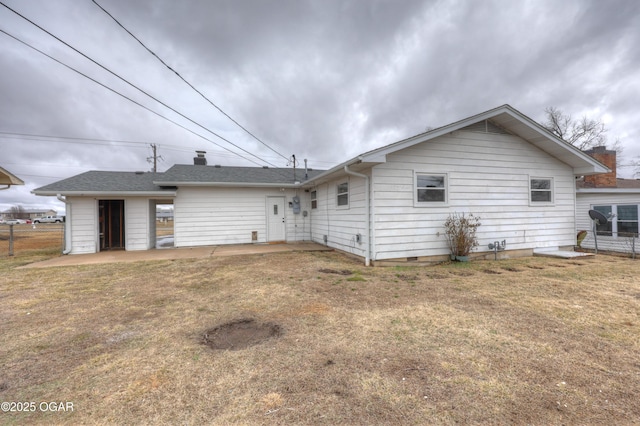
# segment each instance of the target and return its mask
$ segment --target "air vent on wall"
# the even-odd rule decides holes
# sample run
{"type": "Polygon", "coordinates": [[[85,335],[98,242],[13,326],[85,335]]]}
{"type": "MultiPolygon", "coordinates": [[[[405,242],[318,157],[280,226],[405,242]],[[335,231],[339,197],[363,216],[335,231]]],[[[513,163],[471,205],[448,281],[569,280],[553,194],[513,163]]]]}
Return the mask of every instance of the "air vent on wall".
{"type": "Polygon", "coordinates": [[[483,120],[465,127],[460,130],[462,130],[478,132],[500,134],[511,134],[511,133],[499,126],[495,124],[488,120],[483,120]]]}

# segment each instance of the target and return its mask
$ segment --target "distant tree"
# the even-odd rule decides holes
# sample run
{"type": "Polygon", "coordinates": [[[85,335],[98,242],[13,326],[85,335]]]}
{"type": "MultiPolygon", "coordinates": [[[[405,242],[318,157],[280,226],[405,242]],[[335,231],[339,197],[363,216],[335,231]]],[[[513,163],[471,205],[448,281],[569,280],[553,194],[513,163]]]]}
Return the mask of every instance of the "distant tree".
{"type": "Polygon", "coordinates": [[[632,159],[630,166],[633,167],[634,171],[634,177],[639,178],[640,178],[640,157],[636,157],[633,161],[632,159]]]}
{"type": "Polygon", "coordinates": [[[542,125],[548,130],[567,142],[581,150],[585,150],[597,146],[606,145],[607,139],[606,134],[607,130],[603,122],[592,119],[590,119],[585,116],[578,120],[574,120],[571,115],[565,114],[560,110],[554,107],[549,107],[544,110],[547,116],[547,121],[542,125]]]}
{"type": "Polygon", "coordinates": [[[598,146],[604,146],[617,152],[617,163],[620,164],[623,152],[623,148],[620,140],[616,139],[613,143],[609,143],[606,134],[608,130],[603,122],[584,116],[577,120],[573,119],[571,115],[563,113],[560,109],[553,107],[549,107],[545,109],[547,121],[541,125],[563,140],[583,151],[598,146]]]}
{"type": "Polygon", "coordinates": [[[11,218],[16,219],[28,219],[29,215],[21,205],[13,205],[8,211],[8,212],[11,216],[11,218]]]}

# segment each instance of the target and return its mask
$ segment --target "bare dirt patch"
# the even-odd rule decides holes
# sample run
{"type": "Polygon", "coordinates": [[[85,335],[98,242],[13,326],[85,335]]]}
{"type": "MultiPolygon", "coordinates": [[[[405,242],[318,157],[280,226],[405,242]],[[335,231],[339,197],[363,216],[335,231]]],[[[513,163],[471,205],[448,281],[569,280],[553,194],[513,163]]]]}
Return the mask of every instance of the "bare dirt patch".
{"type": "Polygon", "coordinates": [[[502,269],[509,272],[522,272],[523,270],[523,269],[513,266],[503,266],[502,269]]]}
{"type": "Polygon", "coordinates": [[[470,270],[457,270],[453,269],[455,270],[449,270],[450,274],[461,277],[469,277],[474,275],[475,273],[474,271],[470,270]]]}
{"type": "Polygon", "coordinates": [[[352,272],[351,271],[346,269],[340,270],[330,269],[324,268],[319,270],[319,272],[326,274],[331,274],[347,276],[352,274],[352,272]]]}
{"type": "Polygon", "coordinates": [[[244,318],[225,323],[210,329],[205,332],[202,339],[202,343],[213,349],[224,350],[240,350],[262,343],[267,340],[282,335],[282,330],[279,325],[271,323],[261,323],[251,318],[244,318]]]}

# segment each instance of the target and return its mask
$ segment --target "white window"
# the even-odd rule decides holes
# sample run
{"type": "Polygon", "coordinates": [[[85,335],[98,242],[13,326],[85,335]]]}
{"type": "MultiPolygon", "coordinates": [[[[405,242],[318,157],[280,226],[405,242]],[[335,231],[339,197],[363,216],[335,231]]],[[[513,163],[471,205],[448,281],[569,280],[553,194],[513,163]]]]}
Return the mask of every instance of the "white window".
{"type": "Polygon", "coordinates": [[[341,183],[337,185],[337,206],[341,206],[345,207],[349,205],[349,182],[347,181],[341,183]]]}
{"type": "Polygon", "coordinates": [[[627,236],[638,235],[638,205],[617,205],[617,215],[616,219],[617,223],[617,232],[619,236],[627,236]]]}
{"type": "MultiPolygon", "coordinates": [[[[596,228],[597,235],[612,236],[613,234],[613,227],[612,229],[613,222],[610,220],[608,220],[607,223],[597,225],[596,228]]],[[[608,218],[612,217],[613,213],[613,209],[611,205],[607,205],[605,206],[594,206],[593,209],[598,211],[608,218]]]]}
{"type": "Polygon", "coordinates": [[[446,174],[433,174],[418,172],[415,175],[415,201],[414,205],[419,206],[423,206],[442,205],[447,203],[447,178],[446,174]]]}
{"type": "Polygon", "coordinates": [[[607,223],[597,225],[596,230],[597,234],[603,236],[624,237],[637,236],[639,229],[638,225],[639,211],[639,205],[597,205],[592,207],[592,209],[601,212],[609,219],[607,223]]]}
{"type": "Polygon", "coordinates": [[[530,201],[532,205],[538,205],[542,204],[546,205],[553,204],[554,200],[553,187],[553,178],[546,178],[530,177],[530,201]]]}
{"type": "Polygon", "coordinates": [[[313,209],[317,209],[317,192],[318,191],[314,190],[310,192],[311,202],[311,208],[313,209]]]}

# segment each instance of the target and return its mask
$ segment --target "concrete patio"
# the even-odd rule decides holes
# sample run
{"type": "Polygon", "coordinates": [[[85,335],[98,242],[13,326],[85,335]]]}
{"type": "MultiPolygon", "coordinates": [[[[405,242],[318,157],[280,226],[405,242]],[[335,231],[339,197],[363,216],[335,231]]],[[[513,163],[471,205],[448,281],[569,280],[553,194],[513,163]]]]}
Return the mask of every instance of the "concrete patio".
{"type": "Polygon", "coordinates": [[[319,244],[308,242],[280,244],[253,244],[210,246],[187,248],[158,249],[139,251],[106,251],[93,254],[70,255],[62,256],[23,266],[20,268],[45,268],[49,267],[128,262],[164,260],[204,258],[273,253],[282,252],[305,251],[332,251],[331,248],[319,244]]]}

